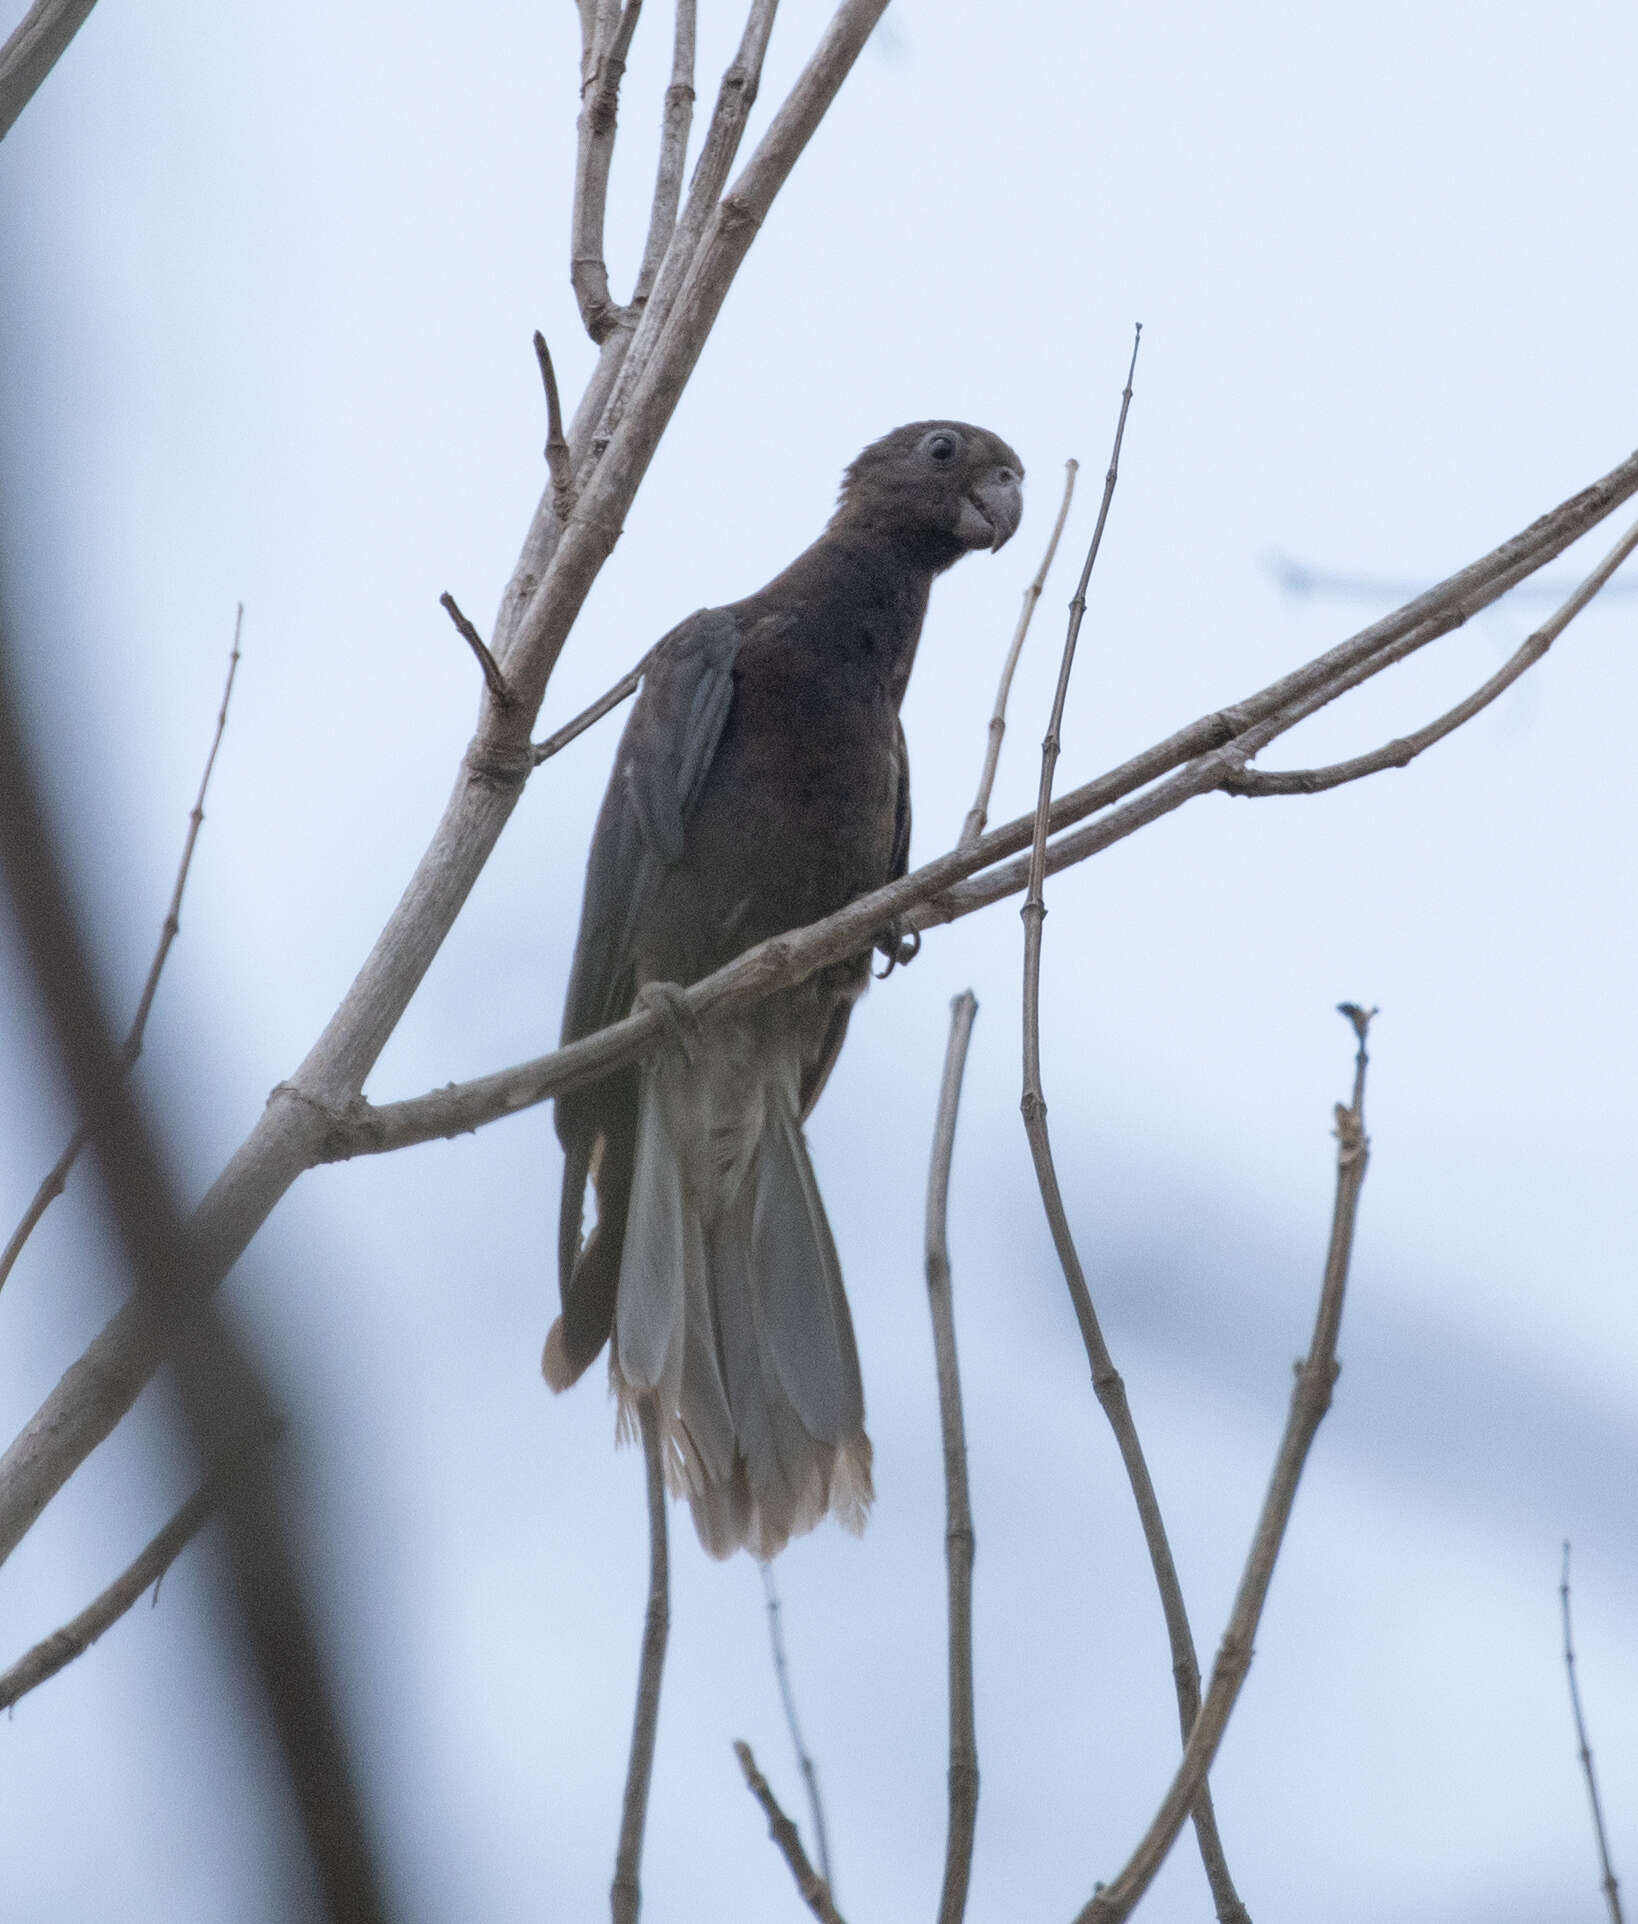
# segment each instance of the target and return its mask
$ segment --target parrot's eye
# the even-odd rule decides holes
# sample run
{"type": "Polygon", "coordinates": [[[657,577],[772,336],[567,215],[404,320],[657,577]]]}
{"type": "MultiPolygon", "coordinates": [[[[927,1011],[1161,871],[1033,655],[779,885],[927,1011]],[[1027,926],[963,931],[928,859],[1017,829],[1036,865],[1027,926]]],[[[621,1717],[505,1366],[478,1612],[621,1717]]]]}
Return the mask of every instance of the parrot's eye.
{"type": "Polygon", "coordinates": [[[923,445],[930,459],[940,465],[948,464],[955,456],[959,445],[956,436],[947,432],[940,431],[929,435],[923,445]]]}

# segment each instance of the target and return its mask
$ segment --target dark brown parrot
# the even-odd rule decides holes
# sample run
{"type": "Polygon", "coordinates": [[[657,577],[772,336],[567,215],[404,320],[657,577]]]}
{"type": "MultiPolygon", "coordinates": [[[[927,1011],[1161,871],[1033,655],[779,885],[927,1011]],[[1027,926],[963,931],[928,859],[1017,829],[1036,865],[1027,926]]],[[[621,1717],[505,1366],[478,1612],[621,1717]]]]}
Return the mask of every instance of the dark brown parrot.
{"type": "MultiPolygon", "coordinates": [[[[647,984],[691,984],[758,941],[820,919],[906,871],[910,831],[908,760],[899,716],[934,578],[972,549],[1000,549],[1020,522],[1022,463],[996,435],[962,422],[918,422],[874,442],[847,469],[836,511],[819,539],[756,595],[690,616],[659,644],[624,733],[593,839],[561,1036],[571,1042],[624,1016],[647,984]]],[[[702,1543],[719,1558],[742,1546],[767,1559],[831,1510],[856,1531],[872,1498],[870,1451],[850,1308],[801,1127],[825,1084],[871,966],[868,953],[689,1034],[683,1029],[647,1061],[557,1099],[556,1122],[565,1157],[559,1236],[562,1313],[548,1335],[542,1369],[554,1391],[575,1382],[612,1334],[611,1375],[628,1423],[638,1397],[655,1392],[669,1485],[689,1498],[702,1543]],[[597,1224],[581,1239],[587,1179],[596,1186],[597,1224]]]]}

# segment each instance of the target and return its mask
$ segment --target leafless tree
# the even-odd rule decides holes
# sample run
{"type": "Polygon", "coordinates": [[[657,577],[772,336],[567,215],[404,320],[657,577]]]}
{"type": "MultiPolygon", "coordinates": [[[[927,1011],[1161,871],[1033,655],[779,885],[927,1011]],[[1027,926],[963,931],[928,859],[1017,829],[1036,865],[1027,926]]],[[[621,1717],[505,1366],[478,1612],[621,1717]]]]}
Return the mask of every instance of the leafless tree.
{"type": "MultiPolygon", "coordinates": [[[[237,1369],[211,1316],[210,1297],[290,1186],[315,1166],[471,1131],[639,1058],[664,1039],[665,1012],[647,1005],[590,1039],[399,1102],[368,1103],[361,1091],[536,768],[635,688],[641,663],[575,722],[540,744],[531,733],[560,652],[617,536],[735,276],[792,168],[845,80],[887,0],[841,0],[750,157],[735,171],[774,21],[774,0],[752,0],[684,191],[694,95],[695,0],[677,0],[650,224],[629,300],[617,300],[606,260],[604,218],[623,76],[642,0],[578,0],[583,57],[569,278],[598,362],[566,427],[550,353],[536,337],[547,408],[547,478],[487,641],[446,596],[449,613],[483,670],[480,716],[433,839],[339,1007],[204,1198],[184,1236],[151,1181],[130,1183],[133,1297],[72,1366],[0,1462],[0,1558],[9,1553],[166,1359],[195,1390],[204,1487],[143,1557],[43,1653],[33,1651],[0,1682],[7,1703],[87,1646],[167,1563],[235,1476],[237,1441],[213,1426],[211,1370],[237,1369]]],[[[1251,1643],[1310,1441],[1330,1399],[1349,1250],[1367,1152],[1363,1113],[1367,1012],[1345,1004],[1359,1044],[1352,1098],[1335,1111],[1339,1146],[1335,1216],[1314,1331],[1237,1596],[1204,1691],[1158,1504],[1062,1207],[1046,1124],[1038,977],[1045,881],[1210,792],[1257,798],[1310,794],[1408,763],[1482,710],[1541,657],[1638,544],[1635,527],[1506,664],[1461,702],[1411,734],[1329,767],[1266,771],[1258,758],[1299,722],[1446,635],[1542,567],[1638,493],[1638,453],[1443,582],[1240,701],[1203,715],[1093,781],[1054,797],[1058,727],[1088,580],[1115,488],[1113,458],[1078,593],[1034,812],[984,833],[1011,655],[979,797],[955,848],[819,924],[765,942],[684,992],[679,1006],[699,1016],[741,1006],[870,948],[875,932],[897,922],[924,932],[1025,893],[1024,1114],[1044,1201],[1083,1337],[1094,1390],[1108,1412],[1139,1506],[1170,1633],[1183,1745],[1176,1775],[1125,1866],[1088,1896],[1082,1920],[1128,1916],[1192,1812],[1221,1918],[1243,1917],[1211,1815],[1206,1777],[1249,1664],[1251,1643]]],[[[929,1190],[927,1263],[945,1428],[950,1619],[950,1832],[939,1918],[949,1924],[963,1916],[979,1779],[971,1674],[971,1544],[945,1214],[970,998],[956,1007],[929,1190]]],[[[633,1919],[668,1615],[665,1517],[653,1435],[645,1432],[653,1554],[640,1684],[612,1902],[616,1919],[633,1919]]],[[[8,126],[88,10],[42,3],[0,54],[0,103],[8,126]]],[[[282,1699],[275,1629],[263,1649],[271,1699],[283,1703],[293,1771],[338,1793],[346,1778],[320,1695],[282,1699]]],[[[86,1065],[78,1089],[109,1180],[144,1163],[139,1119],[117,1094],[117,1055],[86,1065]]],[[[740,1761],[811,1910],[834,1919],[833,1899],[747,1748],[740,1761]]],[[[335,1917],[383,1914],[367,1859],[341,1850],[327,1883],[335,1917]]],[[[315,1859],[329,1850],[320,1798],[312,1800],[315,1859]]],[[[239,1509],[246,1573],[253,1569],[253,1515],[239,1509]]],[[[291,1649],[303,1642],[296,1599],[284,1608],[291,1649]]],[[[345,1800],[330,1829],[357,1830],[345,1800]]]]}

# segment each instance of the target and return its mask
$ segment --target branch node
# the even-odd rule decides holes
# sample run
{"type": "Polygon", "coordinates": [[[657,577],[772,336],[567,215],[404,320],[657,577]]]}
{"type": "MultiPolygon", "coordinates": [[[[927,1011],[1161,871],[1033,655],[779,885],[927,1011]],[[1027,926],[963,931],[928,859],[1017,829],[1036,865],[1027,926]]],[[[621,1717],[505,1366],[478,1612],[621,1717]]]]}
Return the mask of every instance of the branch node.
{"type": "Polygon", "coordinates": [[[537,329],[532,338],[544,389],[548,418],[548,432],[543,451],[550,478],[553,510],[560,527],[566,526],[574,501],[570,447],[564,434],[559,393],[549,348],[542,332],[537,329]]]}

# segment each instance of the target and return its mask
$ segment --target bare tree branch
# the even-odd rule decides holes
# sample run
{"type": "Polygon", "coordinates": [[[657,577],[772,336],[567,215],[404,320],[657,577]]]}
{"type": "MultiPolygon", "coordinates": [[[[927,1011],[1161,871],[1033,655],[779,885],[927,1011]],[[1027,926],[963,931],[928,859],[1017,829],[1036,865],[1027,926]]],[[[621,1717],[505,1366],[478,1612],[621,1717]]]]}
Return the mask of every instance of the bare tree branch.
{"type": "MultiPolygon", "coordinates": [[[[1120,1375],[1107,1348],[1068,1221],[1055,1168],[1041,1074],[1039,1005],[1045,874],[1052,785],[1069,683],[1086,605],[1086,593],[1112,503],[1142,327],[1136,333],[1098,515],[1074,597],[1042,757],[1042,769],[1028,872],[1028,892],[1021,912],[1025,930],[1023,981],[1023,1088],[1021,1110],[1043,1204],[1083,1340],[1095,1394],[1113,1432],[1131,1486],[1162,1607],[1170,1649],[1182,1740],[1186,1742],[1199,1708],[1199,1666],[1183,1596],[1157,1496],[1120,1375]]],[[[1226,1924],[1245,1924],[1247,1914],[1235,1890],[1218,1832],[1208,1786],[1202,1779],[1192,1805],[1195,1828],[1217,1915],[1226,1924]]]]}
{"type": "MultiPolygon", "coordinates": [[[[1098,820],[1048,843],[1047,874],[1087,859],[1199,796],[1224,787],[1264,747],[1323,706],[1454,628],[1569,544],[1638,490],[1638,455],[1535,527],[1550,531],[1523,548],[1521,535],[1423,598],[1436,612],[1410,628],[1394,615],[1231,707],[1216,710],[1051,804],[1050,821],[1055,831],[1106,808],[1098,820]],[[1121,808],[1111,804],[1143,790],[1121,808]]],[[[1031,842],[1034,812],[944,855],[821,921],[758,945],[683,992],[696,1016],[737,1008],[796,983],[830,963],[869,951],[877,931],[901,919],[923,930],[954,921],[1027,888],[1029,861],[1000,861],[1031,842]]],[[[341,1160],[465,1133],[584,1084],[644,1055],[665,1032],[656,1012],[641,1009],[600,1032],[528,1062],[401,1101],[375,1106],[356,1099],[326,1107],[307,1097],[321,1137],[312,1152],[317,1160],[341,1160]]],[[[0,1524],[4,1523],[3,1480],[0,1476],[0,1524]]],[[[619,685],[604,701],[622,698],[619,685]]]]}
{"type": "Polygon", "coordinates": [[[966,1909],[980,1784],[976,1739],[972,1660],[972,1574],[976,1548],[968,1488],[963,1410],[953,1309],[947,1223],[949,1190],[957,1117],[968,1047],[978,1005],[970,988],[952,999],[950,1030],[931,1153],[926,1214],[926,1276],[935,1349],[946,1494],[945,1550],[947,1563],[949,1739],[947,1845],[937,1924],[960,1924],[966,1909]]]}
{"type": "Polygon", "coordinates": [[[1601,1870],[1601,1885],[1610,1915],[1610,1924],[1624,1924],[1618,1884],[1610,1858],[1600,1797],[1580,1699],[1572,1634],[1569,1572],[1572,1545],[1566,1540],[1563,1545],[1560,1591],[1564,1660],[1576,1731],[1579,1757],[1587,1787],[1601,1870]]]}
{"type": "Polygon", "coordinates": [[[958,845],[969,846],[983,833],[1003,742],[1011,684],[1031,622],[1053,562],[1072,501],[1079,464],[1073,457],[1066,461],[1064,491],[1040,567],[1024,591],[1019,617],[1004,663],[988,731],[986,752],[975,800],[965,820],[958,845]]]}
{"type": "MultiPolygon", "coordinates": [[[[146,1025],[165,963],[180,929],[180,908],[204,814],[205,800],[224,732],[241,650],[243,603],[237,609],[228,667],[212,739],[192,809],[170,901],[133,1021],[119,1053],[127,1070],[140,1056],[146,1025]]],[[[64,1192],[67,1178],[91,1134],[90,1126],[82,1121],[38,1189],[0,1256],[0,1288],[4,1285],[28,1239],[51,1203],[64,1192]]]]}
{"type": "Polygon", "coordinates": [[[0,139],[5,136],[91,12],[95,0],[38,0],[0,49],[0,139]]]}
{"type": "Polygon", "coordinates": [[[666,1500],[659,1430],[652,1394],[638,1400],[650,1539],[650,1576],[629,1759],[615,1869],[611,1887],[612,1924],[636,1924],[640,1905],[639,1871],[658,1722],[660,1693],[669,1627],[669,1587],[666,1500]]]}
{"type": "Polygon", "coordinates": [[[769,1820],[770,1834],[786,1861],[803,1901],[822,1924],[845,1924],[833,1904],[826,1882],[813,1868],[806,1855],[796,1826],[784,1813],[767,1782],[758,1769],[749,1744],[737,1739],[733,1747],[748,1786],[769,1820]]]}
{"type": "Polygon", "coordinates": [[[1345,1003],[1339,1009],[1354,1027],[1358,1042],[1351,1105],[1335,1107],[1338,1160],[1333,1222],[1323,1285],[1308,1355],[1298,1366],[1289,1415],[1232,1612],[1218,1652],[1204,1704],[1190,1732],[1181,1763],[1149,1829],[1122,1871],[1079,1911],[1074,1924],[1115,1924],[1129,1915],[1155,1876],[1204,1782],[1250,1665],[1257,1627],[1309,1448],[1328,1408],[1338,1370],[1336,1353],[1359,1198],[1369,1156],[1363,1109],[1369,1024],[1376,1011],[1345,1003]]]}
{"type": "Polygon", "coordinates": [[[449,592],[440,594],[440,604],[448,614],[457,631],[467,643],[478,662],[490,695],[503,708],[514,706],[514,698],[495,658],[477,630],[449,592]]]}
{"type": "Polygon", "coordinates": [[[781,1604],[771,1562],[763,1561],[758,1566],[764,1590],[773,1663],[782,1706],[808,1797],[822,1876],[827,1888],[834,1888],[827,1829],[816,1764],[804,1741],[797,1713],[781,1625],[781,1604]]]}
{"type": "MultiPolygon", "coordinates": [[[[495,627],[495,651],[517,704],[512,710],[487,702],[434,838],[339,1008],[293,1077],[277,1089],[256,1126],[202,1201],[192,1226],[202,1288],[221,1280],[292,1182],[319,1159],[334,1111],[354,1100],[452,925],[517,801],[535,759],[527,734],[566,637],[605,559],[741,263],[781,186],[846,77],[888,0],[841,0],[812,56],[726,199],[707,216],[700,243],[663,328],[634,379],[626,412],[590,473],[578,453],[579,493],[567,527],[559,529],[547,498],[534,516],[495,627]]],[[[7,1554],[72,1470],[114,1428],[152,1372],[158,1352],[142,1320],[121,1311],[70,1368],[0,1464],[0,1557],[7,1554]]],[[[604,410],[623,355],[602,355],[569,440],[595,429],[590,403],[604,410]]],[[[752,16],[771,13],[771,0],[757,0],[752,16]]]]}
{"type": "Polygon", "coordinates": [[[1401,768],[1481,712],[1543,656],[1570,623],[1605,587],[1611,577],[1638,545],[1638,523],[1634,525],[1567,599],[1551,618],[1526,639],[1504,665],[1469,696],[1423,728],[1367,754],[1324,767],[1291,771],[1239,770],[1224,782],[1228,794],[1253,797],[1317,793],[1392,768],[1401,768]]]}

